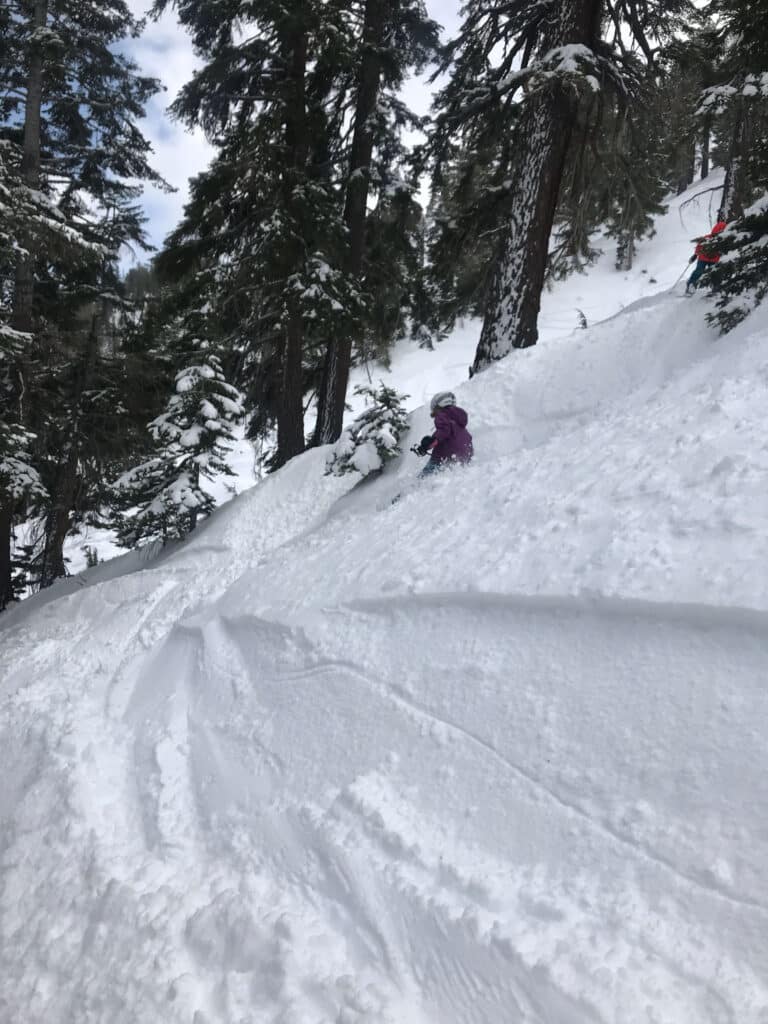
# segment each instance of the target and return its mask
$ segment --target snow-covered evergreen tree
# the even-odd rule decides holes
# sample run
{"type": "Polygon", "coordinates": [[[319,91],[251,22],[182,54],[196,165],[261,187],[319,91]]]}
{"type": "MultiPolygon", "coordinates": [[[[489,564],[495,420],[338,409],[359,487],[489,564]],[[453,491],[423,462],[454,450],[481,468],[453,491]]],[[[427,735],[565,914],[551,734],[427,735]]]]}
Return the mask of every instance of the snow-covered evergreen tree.
{"type": "MultiPolygon", "coordinates": [[[[17,424],[0,421],[0,516],[6,519],[5,527],[11,537],[13,533],[14,519],[21,508],[28,507],[31,501],[43,502],[47,496],[38,472],[34,466],[31,454],[34,436],[17,424]]],[[[26,580],[27,564],[15,566],[10,545],[0,550],[0,611],[17,595],[26,580]]],[[[2,369],[2,359],[0,359],[0,372],[2,369]]]]}
{"type": "Polygon", "coordinates": [[[717,312],[709,315],[709,319],[717,324],[723,333],[727,333],[747,317],[768,295],[768,188],[762,198],[751,207],[728,229],[718,237],[721,261],[709,271],[707,284],[714,296],[717,312]]]}
{"type": "MultiPolygon", "coordinates": [[[[202,126],[218,150],[211,167],[195,181],[183,223],[171,237],[159,263],[164,274],[184,286],[193,282],[194,302],[202,290],[218,314],[249,411],[249,436],[265,437],[277,426],[276,467],[303,449],[305,394],[315,391],[319,400],[315,441],[334,439],[340,431],[350,363],[400,328],[417,281],[406,266],[416,181],[399,135],[416,121],[397,94],[409,70],[423,65],[435,51],[438,28],[427,18],[422,0],[247,2],[181,2],[174,4],[206,63],[176,101],[175,111],[185,122],[202,126]],[[376,242],[385,234],[394,245],[384,261],[376,242]],[[378,315],[386,291],[387,323],[378,315]],[[390,315],[396,290],[398,316],[390,315]]],[[[156,12],[170,5],[170,0],[157,0],[156,12]]]]}
{"type": "Polygon", "coordinates": [[[721,211],[725,219],[730,222],[741,216],[745,208],[757,197],[765,170],[766,133],[765,120],[768,95],[768,44],[765,20],[768,15],[768,3],[764,0],[747,3],[742,0],[713,0],[712,7],[719,22],[722,50],[716,72],[716,82],[704,91],[700,102],[699,113],[712,119],[721,138],[720,148],[726,170],[721,211]]]}
{"type": "Polygon", "coordinates": [[[445,329],[452,330],[457,318],[465,315],[482,316],[489,277],[493,270],[495,253],[511,186],[509,173],[512,151],[508,139],[492,138],[492,130],[486,134],[481,122],[477,129],[483,132],[483,138],[468,137],[462,141],[441,142],[442,153],[432,184],[432,195],[427,221],[428,281],[433,293],[433,319],[445,329]]]}
{"type": "MultiPolygon", "coordinates": [[[[399,317],[385,319],[376,305],[383,295],[382,279],[397,279],[397,309],[403,309],[405,296],[417,293],[407,285],[419,277],[419,269],[402,270],[413,250],[408,228],[408,215],[412,208],[416,182],[405,183],[401,175],[405,157],[400,136],[402,128],[418,124],[398,95],[409,73],[423,68],[437,53],[437,25],[428,18],[423,0],[355,0],[347,5],[349,17],[344,22],[351,30],[343,50],[350,77],[340,86],[337,128],[341,129],[347,117],[351,122],[351,140],[348,147],[340,137],[341,174],[339,183],[344,203],[344,222],[347,232],[343,266],[352,284],[371,297],[363,327],[368,333],[396,337],[402,325],[399,317]],[[384,223],[389,227],[386,233],[390,251],[385,260],[378,259],[373,240],[384,223]],[[375,206],[373,218],[369,216],[369,206],[375,206]]],[[[327,336],[324,370],[319,393],[316,439],[320,444],[335,440],[340,435],[354,344],[351,330],[332,326],[327,336]]]]}
{"type": "MultiPolygon", "coordinates": [[[[359,316],[362,298],[343,272],[343,259],[346,231],[334,173],[332,117],[339,84],[335,60],[347,31],[342,7],[319,0],[194,2],[182,0],[174,5],[205,63],[183,90],[173,109],[186,123],[202,125],[219,152],[209,169],[194,181],[184,221],[171,238],[161,263],[164,272],[193,284],[217,310],[231,351],[238,353],[238,380],[255,412],[250,433],[264,433],[276,422],[278,435],[276,464],[281,464],[304,449],[304,401],[307,356],[326,334],[326,321],[339,330],[359,316]]],[[[170,4],[157,0],[157,12],[170,4]]]]}
{"type": "Polygon", "coordinates": [[[401,454],[400,439],[408,428],[408,418],[402,404],[408,396],[399,393],[382,382],[377,388],[370,386],[357,386],[354,392],[367,400],[367,407],[342,434],[329,453],[326,472],[335,476],[357,471],[362,477],[381,470],[387,461],[395,458],[401,454]]]}
{"type": "Polygon", "coordinates": [[[412,186],[406,182],[397,182],[384,194],[380,194],[376,205],[367,214],[363,279],[367,301],[365,321],[350,355],[363,363],[372,360],[388,362],[393,340],[403,337],[428,318],[427,297],[420,295],[419,289],[423,287],[423,211],[414,198],[412,186]]]}
{"type": "Polygon", "coordinates": [[[438,94],[438,152],[460,140],[482,138],[487,125],[493,124],[495,137],[513,130],[508,173],[501,184],[503,201],[493,269],[485,297],[485,320],[473,368],[478,371],[515,348],[535,344],[540,297],[548,262],[550,236],[581,97],[587,99],[603,88],[631,96],[641,76],[643,64],[653,64],[657,40],[681,28],[695,8],[689,0],[541,0],[537,3],[468,1],[460,34],[448,48],[444,70],[452,72],[449,84],[438,94]]]}
{"type": "MultiPolygon", "coordinates": [[[[36,399],[29,368],[34,346],[33,321],[19,306],[19,281],[24,279],[30,252],[43,245],[55,250],[64,240],[71,246],[84,242],[76,230],[67,233],[65,219],[50,198],[33,185],[37,179],[22,173],[24,158],[22,147],[11,138],[4,138],[0,128],[0,461],[3,467],[0,471],[0,611],[13,599],[17,591],[12,574],[14,525],[22,518],[30,498],[42,503],[46,495],[34,454],[36,437],[24,424],[39,420],[40,404],[36,399]]],[[[29,297],[25,290],[25,303],[29,297]]]]}
{"type": "MultiPolygon", "coordinates": [[[[147,100],[158,90],[158,82],[141,75],[122,44],[140,28],[124,0],[31,0],[26,3],[0,5],[0,136],[3,152],[0,186],[10,190],[15,198],[11,246],[0,258],[3,321],[25,339],[5,393],[0,418],[11,419],[37,437],[31,452],[51,498],[44,512],[44,541],[40,559],[40,579],[44,585],[65,571],[62,549],[89,466],[104,465],[108,451],[93,449],[92,438],[105,441],[106,431],[92,432],[93,395],[104,394],[101,362],[106,348],[111,305],[114,301],[118,252],[125,242],[143,243],[142,215],[136,203],[144,179],[163,185],[148,163],[149,144],[138,127],[147,100]]],[[[6,514],[0,517],[0,562],[10,543],[6,514]]]]}
{"type": "Polygon", "coordinates": [[[726,171],[720,214],[730,224],[712,250],[722,254],[722,258],[708,276],[707,285],[716,297],[717,312],[711,317],[725,333],[737,325],[768,294],[768,117],[768,0],[713,0],[712,6],[721,28],[723,48],[722,57],[718,70],[719,82],[703,92],[700,113],[712,118],[716,129],[726,140],[724,148],[726,171]]]}
{"type": "Polygon", "coordinates": [[[185,367],[176,374],[174,390],[164,411],[149,424],[154,451],[150,457],[118,479],[115,485],[118,506],[122,509],[117,538],[122,545],[133,547],[142,541],[179,539],[192,531],[200,517],[208,515],[215,506],[215,500],[203,483],[233,474],[225,458],[234,441],[233,428],[244,416],[240,392],[226,381],[219,358],[202,350],[196,362],[185,367]]]}
{"type": "Polygon", "coordinates": [[[651,81],[640,95],[639,101],[631,106],[611,127],[614,131],[613,144],[604,151],[608,169],[605,179],[607,187],[601,208],[607,211],[604,220],[608,236],[616,240],[615,266],[620,272],[632,269],[638,241],[654,233],[654,218],[664,213],[666,208],[662,201],[667,192],[661,149],[656,138],[653,119],[653,104],[658,92],[656,83],[651,81]]]}

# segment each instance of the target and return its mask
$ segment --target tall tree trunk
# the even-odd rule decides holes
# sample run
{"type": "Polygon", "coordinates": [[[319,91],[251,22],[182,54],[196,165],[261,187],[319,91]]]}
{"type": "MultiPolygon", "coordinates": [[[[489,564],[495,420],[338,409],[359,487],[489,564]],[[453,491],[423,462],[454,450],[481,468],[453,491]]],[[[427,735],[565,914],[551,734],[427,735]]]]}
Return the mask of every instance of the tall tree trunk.
{"type": "MultiPolygon", "coordinates": [[[[280,392],[277,412],[278,446],[275,466],[281,466],[304,450],[303,369],[303,348],[304,328],[298,299],[292,295],[288,297],[288,309],[283,329],[280,376],[280,392]]],[[[296,207],[295,190],[303,185],[306,177],[309,146],[306,106],[307,35],[303,25],[298,23],[287,42],[288,58],[291,69],[286,106],[285,134],[288,163],[283,179],[283,199],[289,212],[296,207]]],[[[300,243],[295,243],[289,275],[299,270],[303,255],[300,243]]]]}
{"type": "Polygon", "coordinates": [[[749,112],[742,97],[737,102],[724,184],[720,215],[729,223],[743,215],[747,194],[747,162],[749,153],[750,133],[749,112]]]}
{"type": "MultiPolygon", "coordinates": [[[[387,3],[383,0],[367,0],[364,18],[362,55],[358,78],[353,137],[344,213],[349,241],[347,271],[352,278],[359,278],[363,267],[371,159],[374,141],[371,129],[371,117],[375,110],[380,88],[381,62],[379,51],[386,22],[387,3]]],[[[318,405],[318,417],[314,440],[317,445],[335,441],[341,433],[351,364],[352,336],[346,331],[329,338],[318,405]]]]}
{"type": "Polygon", "coordinates": [[[79,453],[79,442],[74,437],[68,442],[65,459],[58,469],[56,486],[51,496],[52,500],[45,522],[45,539],[39,574],[39,587],[45,588],[51,585],[59,578],[66,576],[66,566],[63,548],[71,523],[71,514],[77,492],[79,453]]]}
{"type": "Polygon", "coordinates": [[[701,166],[700,175],[702,180],[706,179],[709,175],[710,171],[711,131],[711,122],[708,117],[704,122],[701,139],[701,166]]]}
{"type": "Polygon", "coordinates": [[[275,466],[280,467],[305,449],[304,427],[302,357],[303,345],[303,324],[301,312],[298,308],[295,300],[291,299],[287,322],[284,329],[281,383],[278,411],[278,446],[275,466]]]}
{"type": "Polygon", "coordinates": [[[695,136],[690,141],[687,154],[687,164],[686,173],[687,183],[686,188],[694,183],[696,175],[696,147],[695,136]]]}
{"type": "MultiPolygon", "coordinates": [[[[40,45],[37,41],[32,45],[26,88],[23,147],[21,170],[23,180],[30,189],[37,190],[40,185],[41,153],[41,115],[43,88],[43,53],[40,45]]],[[[17,263],[14,287],[12,324],[17,331],[31,333],[33,318],[34,290],[34,262],[35,254],[32,250],[31,239],[24,239],[26,253],[17,263]]],[[[32,13],[31,26],[33,32],[38,32],[46,27],[48,15],[48,0],[36,0],[32,13]]]]}
{"type": "MultiPolygon", "coordinates": [[[[43,52],[39,42],[35,42],[31,48],[25,100],[23,147],[21,171],[24,182],[30,189],[39,190],[41,161],[41,117],[43,86],[43,52]]],[[[15,274],[11,323],[13,329],[31,335],[33,325],[35,248],[31,237],[21,240],[26,254],[19,258],[15,274]]],[[[4,506],[0,511],[0,611],[14,598],[11,583],[11,552],[14,508],[4,506]]],[[[23,421],[22,397],[25,389],[25,362],[23,358],[14,379],[19,381],[11,386],[8,396],[8,419],[23,421]]],[[[35,0],[29,25],[33,33],[46,27],[48,15],[48,0],[35,0]]]]}
{"type": "Polygon", "coordinates": [[[11,556],[11,544],[13,524],[12,512],[10,507],[0,507],[0,611],[4,610],[13,599],[11,556]]]}
{"type": "Polygon", "coordinates": [[[64,557],[64,544],[71,526],[71,515],[75,505],[79,480],[78,471],[80,463],[85,395],[92,388],[99,348],[100,316],[95,314],[87,337],[80,376],[74,397],[72,417],[68,427],[68,437],[58,470],[50,508],[46,517],[44,550],[40,570],[40,588],[48,587],[57,579],[66,576],[66,565],[64,557]]]}
{"type": "MultiPolygon", "coordinates": [[[[557,83],[527,102],[518,130],[520,156],[516,168],[516,191],[512,197],[507,227],[499,249],[486,303],[485,317],[473,367],[475,373],[507,355],[512,349],[533,346],[538,339],[537,322],[546,269],[550,236],[578,102],[571,90],[557,83]]],[[[583,44],[593,48],[599,35],[602,0],[562,0],[556,26],[549,42],[552,47],[570,44],[583,44]]]]}

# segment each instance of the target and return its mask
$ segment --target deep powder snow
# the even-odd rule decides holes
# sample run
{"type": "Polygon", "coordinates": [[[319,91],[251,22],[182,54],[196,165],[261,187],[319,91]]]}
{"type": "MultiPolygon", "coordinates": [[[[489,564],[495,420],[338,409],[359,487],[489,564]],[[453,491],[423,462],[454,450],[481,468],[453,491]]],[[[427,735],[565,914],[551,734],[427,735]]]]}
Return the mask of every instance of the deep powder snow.
{"type": "MultiPolygon", "coordinates": [[[[415,484],[420,462],[409,454],[375,483],[323,476],[325,451],[311,451],[218,511],[187,543],[150,562],[130,555],[29,601],[0,620],[0,1023],[5,1024],[757,1024],[768,1023],[768,757],[768,584],[768,315],[762,310],[723,340],[704,326],[705,301],[657,291],[676,277],[692,228],[674,209],[623,286],[627,310],[587,331],[551,331],[542,344],[455,388],[468,412],[477,454],[473,466],[415,484]]],[[[464,375],[460,336],[440,354],[410,354],[397,362],[418,405],[421,387],[456,385],[464,375]]],[[[605,265],[566,283],[543,321],[580,302],[610,312],[605,265]]],[[[414,408],[412,438],[429,426],[425,409],[414,408]]]]}

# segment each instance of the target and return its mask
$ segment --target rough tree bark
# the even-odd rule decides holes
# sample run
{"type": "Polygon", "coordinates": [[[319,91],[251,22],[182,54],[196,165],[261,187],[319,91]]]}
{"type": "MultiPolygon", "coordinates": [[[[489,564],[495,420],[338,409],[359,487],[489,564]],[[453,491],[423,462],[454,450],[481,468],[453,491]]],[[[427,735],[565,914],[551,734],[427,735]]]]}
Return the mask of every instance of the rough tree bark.
{"type": "MultiPolygon", "coordinates": [[[[538,339],[537,321],[546,268],[550,235],[575,116],[577,99],[571,90],[559,83],[554,83],[527,102],[518,131],[519,157],[515,171],[515,192],[511,201],[506,228],[499,248],[486,302],[485,318],[472,372],[482,370],[514,349],[533,346],[538,339]]],[[[570,44],[582,44],[593,48],[599,37],[602,0],[563,0],[547,48],[570,44]]]]}
{"type": "MultiPolygon", "coordinates": [[[[304,328],[298,296],[289,293],[282,340],[279,401],[277,414],[278,440],[275,466],[281,466],[304,450],[303,369],[303,348],[304,328]]],[[[290,211],[296,207],[295,191],[304,182],[309,148],[306,112],[307,35],[303,25],[297,24],[287,41],[288,60],[291,70],[285,117],[285,134],[288,163],[283,179],[283,195],[286,208],[290,211]]],[[[289,275],[298,269],[302,254],[297,248],[292,254],[293,266],[289,267],[289,275]]]]}
{"type": "MultiPolygon", "coordinates": [[[[36,191],[40,184],[41,154],[41,116],[43,89],[43,50],[39,41],[34,41],[31,47],[25,99],[23,149],[21,172],[25,184],[36,191]]],[[[17,261],[14,285],[11,324],[15,330],[28,334],[32,333],[34,309],[34,271],[35,255],[33,239],[22,239],[26,254],[17,261]]],[[[4,609],[13,598],[11,575],[11,552],[14,508],[0,508],[0,610],[4,609]]],[[[18,383],[13,385],[8,396],[9,418],[24,421],[23,410],[19,408],[24,391],[23,365],[19,368],[18,383]]],[[[33,35],[46,27],[48,16],[48,0],[36,0],[31,12],[30,25],[33,35]]]]}
{"type": "Polygon", "coordinates": [[[7,507],[0,507],[0,612],[6,608],[13,598],[11,555],[11,545],[13,521],[11,509],[7,507]]]}
{"type": "MultiPolygon", "coordinates": [[[[43,86],[43,52],[39,42],[34,42],[31,48],[30,61],[26,89],[24,121],[23,151],[21,172],[25,185],[36,191],[40,184],[41,156],[41,117],[43,86]]],[[[12,325],[16,330],[31,334],[34,300],[34,255],[30,239],[25,239],[25,247],[27,254],[18,260],[14,285],[12,325]]],[[[37,0],[32,13],[31,26],[34,35],[46,27],[48,15],[48,0],[37,0]]]]}
{"type": "MultiPolygon", "coordinates": [[[[349,235],[347,270],[352,278],[359,279],[362,270],[365,246],[365,234],[370,175],[370,165],[374,143],[370,120],[376,106],[380,87],[381,69],[379,49],[386,22],[386,3],[381,0],[367,0],[364,17],[363,48],[358,80],[353,135],[344,216],[349,235]]],[[[352,337],[348,330],[329,338],[318,404],[318,417],[314,440],[317,445],[335,441],[341,433],[351,363],[352,337]]]]}
{"type": "Polygon", "coordinates": [[[743,98],[739,98],[735,110],[735,116],[724,183],[720,215],[725,221],[730,222],[743,216],[747,190],[747,165],[750,143],[750,127],[749,112],[743,98]]]}
{"type": "Polygon", "coordinates": [[[704,122],[702,130],[701,143],[701,163],[700,176],[702,180],[706,179],[709,175],[710,171],[711,131],[711,121],[707,118],[704,122]]]}
{"type": "Polygon", "coordinates": [[[696,179],[696,148],[695,139],[691,139],[687,157],[687,164],[686,173],[687,183],[686,188],[690,187],[696,179]]]}
{"type": "Polygon", "coordinates": [[[51,495],[52,501],[45,521],[45,542],[40,568],[40,587],[44,588],[51,585],[56,579],[66,576],[66,565],[64,557],[64,544],[71,526],[71,514],[76,505],[77,492],[80,485],[79,469],[83,431],[84,406],[88,391],[92,388],[99,351],[100,327],[100,317],[96,313],[92,318],[82,362],[81,370],[74,399],[71,419],[68,425],[68,439],[57,473],[56,482],[51,495]]]}

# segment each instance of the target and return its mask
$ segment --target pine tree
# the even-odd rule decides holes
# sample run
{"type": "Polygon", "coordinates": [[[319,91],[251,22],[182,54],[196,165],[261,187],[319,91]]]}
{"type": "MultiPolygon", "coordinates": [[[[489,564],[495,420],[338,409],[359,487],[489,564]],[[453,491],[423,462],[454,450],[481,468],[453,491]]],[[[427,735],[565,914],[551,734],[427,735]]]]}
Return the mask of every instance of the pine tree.
{"type": "Polygon", "coordinates": [[[186,366],[177,373],[172,394],[164,411],[149,424],[153,445],[152,456],[119,478],[115,485],[116,502],[120,512],[118,519],[118,542],[131,548],[142,541],[179,539],[194,529],[200,516],[208,516],[215,506],[214,496],[205,489],[203,481],[234,475],[225,459],[234,439],[233,427],[243,416],[241,397],[236,389],[227,383],[219,359],[202,349],[195,363],[186,366]]]}
{"type": "Polygon", "coordinates": [[[327,462],[326,473],[340,476],[356,471],[363,477],[379,472],[387,462],[401,455],[400,439],[408,429],[408,418],[402,404],[408,396],[400,393],[381,382],[378,388],[370,386],[357,386],[354,392],[367,400],[367,407],[343,432],[331,450],[327,462]]]}
{"type": "MultiPolygon", "coordinates": [[[[176,3],[182,23],[188,27],[206,63],[176,103],[176,113],[189,124],[201,124],[218,150],[211,168],[195,182],[182,226],[172,235],[160,262],[162,273],[178,282],[194,282],[218,311],[249,410],[249,437],[264,437],[277,425],[276,467],[303,449],[305,395],[314,391],[318,406],[315,441],[331,439],[340,429],[350,364],[373,334],[374,307],[380,296],[380,263],[368,247],[386,213],[397,207],[413,207],[412,200],[391,200],[402,178],[409,178],[408,157],[398,137],[414,120],[396,94],[409,68],[423,64],[435,47],[436,27],[426,17],[420,0],[392,0],[388,3],[295,2],[289,3],[176,3]]],[[[408,216],[397,220],[407,233],[408,216]]],[[[412,195],[417,182],[409,180],[407,191],[412,195]]]]}
{"type": "MultiPolygon", "coordinates": [[[[261,3],[232,0],[214,4],[184,1],[174,4],[206,64],[181,93],[174,110],[186,123],[202,125],[219,151],[210,169],[193,182],[191,200],[160,264],[165,273],[194,282],[218,311],[228,333],[230,349],[239,355],[240,382],[251,406],[257,407],[250,433],[263,432],[276,421],[278,438],[276,464],[280,465],[304,449],[305,366],[309,350],[318,344],[327,320],[338,329],[358,316],[361,298],[346,281],[342,265],[345,227],[333,176],[330,125],[337,101],[332,63],[324,55],[336,53],[346,32],[343,9],[317,0],[261,3]]],[[[157,13],[169,4],[158,0],[157,13]]]]}
{"type": "Polygon", "coordinates": [[[18,506],[39,483],[39,477],[30,464],[29,445],[32,439],[18,421],[18,380],[21,356],[30,339],[29,335],[14,330],[9,323],[11,311],[9,283],[12,279],[15,266],[15,239],[19,233],[22,216],[23,195],[19,178],[12,165],[21,161],[8,140],[0,140],[0,271],[4,288],[0,292],[0,542],[0,610],[4,609],[15,594],[12,576],[11,543],[14,516],[18,506]]]}
{"type": "MultiPolygon", "coordinates": [[[[363,283],[367,252],[369,199],[378,195],[378,219],[380,224],[387,200],[393,193],[393,170],[395,191],[406,197],[408,191],[397,183],[397,157],[402,156],[399,135],[401,128],[414,120],[397,96],[408,74],[420,70],[437,53],[437,25],[428,18],[422,0],[363,0],[350,6],[350,15],[362,24],[360,37],[352,36],[347,55],[354,82],[348,104],[352,122],[352,137],[341,184],[344,191],[344,221],[347,231],[347,244],[343,265],[352,282],[370,294],[370,277],[363,283]]],[[[324,443],[335,440],[341,432],[353,347],[352,331],[341,328],[330,331],[318,404],[317,442],[324,443]]],[[[372,311],[368,324],[381,323],[372,311]]]]}
{"type": "MultiPolygon", "coordinates": [[[[13,517],[16,510],[34,500],[43,501],[47,496],[37,471],[33,465],[30,451],[35,437],[17,424],[8,424],[0,421],[0,515],[8,517],[7,528],[10,534],[13,528],[13,517]]],[[[10,545],[0,550],[0,610],[17,597],[20,589],[26,582],[26,566],[14,565],[10,545]],[[16,568],[21,569],[18,579],[14,578],[16,568]]]]}
{"type": "Polygon", "coordinates": [[[23,157],[22,147],[12,138],[0,138],[0,611],[16,597],[19,587],[26,582],[27,565],[19,564],[12,551],[14,528],[32,501],[40,505],[47,496],[33,455],[37,437],[23,424],[29,421],[36,404],[28,386],[28,369],[33,337],[29,330],[20,330],[11,324],[32,327],[32,322],[15,314],[14,301],[19,293],[16,284],[29,254],[35,247],[47,245],[55,249],[62,231],[63,218],[48,197],[32,186],[33,178],[22,175],[23,157]],[[20,580],[14,579],[14,568],[19,570],[20,580]]]}
{"type": "MultiPolygon", "coordinates": [[[[13,257],[2,263],[6,323],[24,338],[0,414],[37,436],[32,454],[50,493],[50,503],[44,511],[45,535],[40,570],[43,584],[64,572],[63,541],[71,525],[72,506],[81,488],[90,435],[82,429],[89,392],[97,378],[114,287],[116,258],[122,243],[143,243],[142,216],[136,204],[141,179],[163,184],[147,163],[149,145],[137,127],[147,101],[159,87],[154,80],[141,76],[120,45],[140,28],[123,0],[36,0],[2,8],[3,47],[0,53],[0,130],[11,171],[11,188],[20,199],[13,228],[13,257]]],[[[0,562],[5,562],[10,545],[9,510],[4,508],[0,520],[0,562]]]]}
{"type": "Polygon", "coordinates": [[[768,29],[765,24],[768,13],[768,0],[712,0],[711,10],[720,27],[722,51],[717,71],[717,81],[704,91],[699,109],[701,116],[712,118],[726,137],[724,149],[726,172],[721,208],[722,218],[730,222],[742,216],[746,207],[756,199],[765,178],[765,112],[768,95],[768,29]]]}
{"type": "MultiPolygon", "coordinates": [[[[365,318],[360,328],[357,345],[352,346],[350,358],[357,362],[377,361],[387,363],[392,341],[418,329],[417,321],[422,320],[428,315],[423,306],[419,307],[419,291],[423,278],[423,211],[413,197],[413,188],[407,183],[394,183],[387,194],[380,195],[376,205],[367,215],[362,279],[367,301],[365,318]]],[[[421,296],[422,304],[427,297],[421,296]]]]}
{"type": "Polygon", "coordinates": [[[596,0],[565,0],[560,4],[542,3],[532,11],[529,4],[506,4],[503,11],[489,5],[470,2],[460,38],[452,46],[452,54],[459,59],[455,77],[437,99],[442,111],[443,132],[452,132],[490,109],[511,104],[515,92],[525,81],[529,91],[517,125],[518,139],[527,141],[517,147],[511,171],[514,196],[508,205],[504,231],[496,256],[496,267],[486,296],[486,315],[474,367],[475,371],[506,354],[513,347],[525,347],[536,342],[536,322],[547,262],[548,244],[577,106],[576,87],[598,72],[593,57],[599,37],[602,5],[596,0]],[[504,58],[498,65],[491,64],[491,52],[503,46],[504,58]]]}
{"type": "Polygon", "coordinates": [[[482,316],[487,288],[512,186],[510,171],[512,152],[509,136],[492,138],[483,120],[477,125],[483,137],[471,136],[462,142],[445,142],[433,179],[431,204],[428,214],[427,243],[429,259],[429,281],[436,297],[434,315],[437,323],[447,330],[452,329],[457,318],[467,315],[482,316]]]}
{"type": "Polygon", "coordinates": [[[725,257],[708,274],[708,285],[716,298],[717,312],[710,317],[725,332],[737,326],[768,293],[768,103],[768,0],[715,0],[713,5],[722,27],[724,55],[719,69],[721,81],[704,92],[701,108],[711,116],[725,138],[726,170],[720,216],[729,222],[729,229],[718,237],[716,251],[725,257]]]}
{"type": "Polygon", "coordinates": [[[662,201],[667,192],[667,183],[661,169],[662,155],[654,134],[654,99],[657,95],[655,83],[650,81],[640,95],[640,100],[618,116],[615,138],[604,154],[608,170],[606,177],[609,183],[604,221],[608,236],[616,239],[616,270],[627,271],[632,269],[638,240],[654,233],[654,217],[664,213],[666,209],[662,201]]]}
{"type": "Polygon", "coordinates": [[[439,125],[437,139],[443,149],[456,137],[481,135],[479,125],[494,123],[496,136],[513,125],[515,134],[503,223],[485,301],[485,319],[473,370],[479,370],[516,348],[536,343],[539,303],[547,267],[549,241],[581,98],[609,87],[620,94],[631,95],[643,73],[638,51],[647,65],[655,63],[654,41],[680,27],[694,6],[686,0],[641,2],[633,0],[544,0],[534,5],[515,0],[509,4],[468,2],[461,33],[449,48],[446,69],[452,69],[452,80],[438,95],[439,125]]]}
{"type": "Polygon", "coordinates": [[[591,236],[598,226],[604,226],[617,210],[616,155],[614,151],[619,148],[620,126],[624,112],[600,94],[596,93],[592,96],[585,96],[576,113],[571,144],[567,155],[556,208],[549,250],[546,282],[563,279],[573,272],[580,272],[600,255],[601,251],[594,246],[591,236]]]}
{"type": "Polygon", "coordinates": [[[768,295],[768,182],[762,198],[745,211],[744,215],[735,222],[730,230],[718,236],[718,253],[725,257],[709,271],[707,283],[716,300],[717,313],[709,315],[708,319],[718,325],[723,333],[727,333],[744,320],[768,295]]]}

